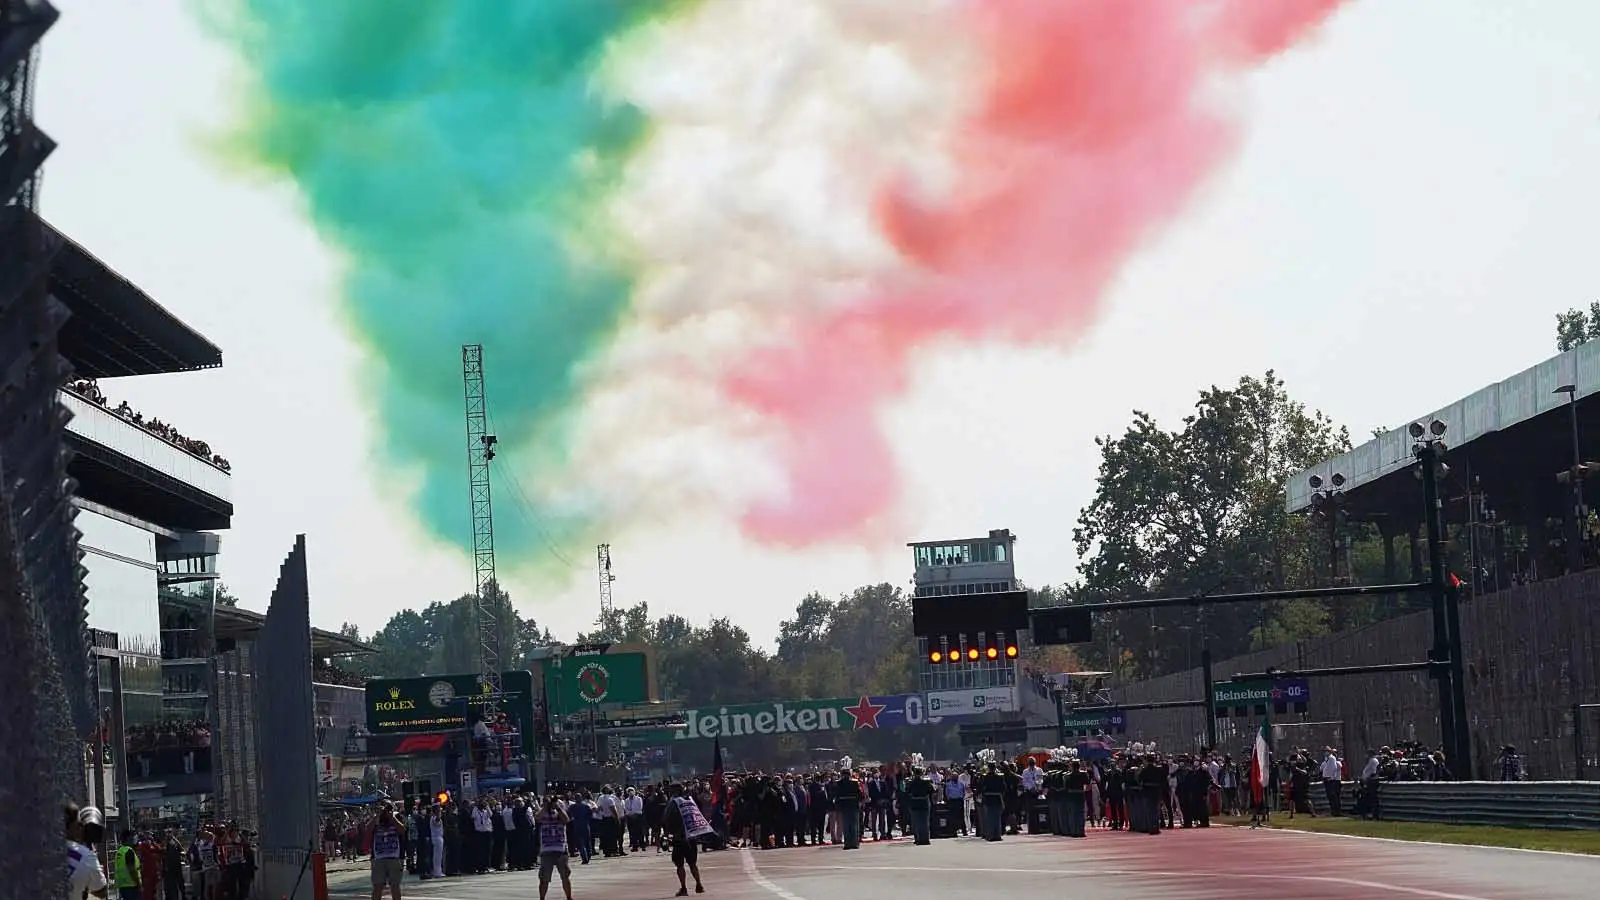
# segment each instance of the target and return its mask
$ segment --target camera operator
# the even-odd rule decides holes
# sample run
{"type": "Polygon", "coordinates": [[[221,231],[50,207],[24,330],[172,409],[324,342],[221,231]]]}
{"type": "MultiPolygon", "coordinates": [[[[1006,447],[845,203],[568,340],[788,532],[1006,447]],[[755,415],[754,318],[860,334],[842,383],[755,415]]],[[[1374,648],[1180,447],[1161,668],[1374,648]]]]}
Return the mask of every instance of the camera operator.
{"type": "Polygon", "coordinates": [[[93,847],[104,837],[104,821],[100,810],[94,807],[79,808],[77,804],[68,802],[63,808],[68,866],[68,900],[83,900],[91,896],[105,900],[108,894],[108,883],[103,869],[93,847]]]}
{"type": "Polygon", "coordinates": [[[541,810],[535,820],[539,845],[538,870],[539,898],[545,900],[549,888],[553,870],[559,873],[565,900],[572,900],[567,829],[569,818],[554,794],[549,794],[544,799],[541,810]]]}
{"type": "Polygon", "coordinates": [[[380,900],[385,886],[389,888],[391,900],[401,900],[401,885],[404,872],[403,853],[405,826],[396,814],[391,803],[386,802],[381,805],[378,815],[371,826],[371,866],[372,900],[380,900]]]}

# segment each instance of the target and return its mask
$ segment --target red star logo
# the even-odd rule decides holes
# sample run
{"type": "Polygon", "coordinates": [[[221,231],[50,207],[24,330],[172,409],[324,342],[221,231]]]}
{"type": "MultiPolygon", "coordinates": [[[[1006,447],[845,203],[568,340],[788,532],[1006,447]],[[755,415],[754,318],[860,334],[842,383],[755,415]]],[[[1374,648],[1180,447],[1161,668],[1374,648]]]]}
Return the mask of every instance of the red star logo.
{"type": "Polygon", "coordinates": [[[1282,699],[1284,695],[1284,691],[1280,688],[1274,687],[1270,692],[1271,698],[1275,700],[1282,699]]]}
{"type": "Polygon", "coordinates": [[[855,707],[847,707],[843,710],[853,717],[855,729],[869,728],[878,729],[877,717],[887,707],[883,705],[874,705],[870,697],[862,696],[855,707]]]}

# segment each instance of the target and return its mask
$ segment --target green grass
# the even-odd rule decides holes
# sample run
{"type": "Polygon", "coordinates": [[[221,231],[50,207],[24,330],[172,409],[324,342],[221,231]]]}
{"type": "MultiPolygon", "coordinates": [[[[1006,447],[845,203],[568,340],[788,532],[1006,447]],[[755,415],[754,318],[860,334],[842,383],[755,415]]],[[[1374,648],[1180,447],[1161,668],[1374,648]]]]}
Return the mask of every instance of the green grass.
{"type": "MultiPolygon", "coordinates": [[[[1600,831],[1581,831],[1390,821],[1372,821],[1348,818],[1298,816],[1291,820],[1285,813],[1273,814],[1269,827],[1291,830],[1415,841],[1553,851],[1600,855],[1600,831]]],[[[1222,817],[1216,822],[1226,825],[1249,825],[1249,817],[1222,817]]]]}

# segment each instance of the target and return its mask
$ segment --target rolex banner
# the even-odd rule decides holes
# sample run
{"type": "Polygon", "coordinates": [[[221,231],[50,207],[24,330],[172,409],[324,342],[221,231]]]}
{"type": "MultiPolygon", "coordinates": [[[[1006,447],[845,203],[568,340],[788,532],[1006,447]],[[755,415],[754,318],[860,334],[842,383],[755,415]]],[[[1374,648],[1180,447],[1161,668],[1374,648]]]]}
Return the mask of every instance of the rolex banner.
{"type": "MultiPolygon", "coordinates": [[[[365,701],[368,730],[375,734],[403,732],[429,732],[463,728],[470,722],[476,722],[485,701],[485,685],[480,684],[478,674],[457,674],[417,678],[369,680],[365,686],[365,701]]],[[[521,732],[528,733],[534,723],[534,687],[532,675],[526,671],[503,672],[500,708],[508,713],[521,732]]]]}

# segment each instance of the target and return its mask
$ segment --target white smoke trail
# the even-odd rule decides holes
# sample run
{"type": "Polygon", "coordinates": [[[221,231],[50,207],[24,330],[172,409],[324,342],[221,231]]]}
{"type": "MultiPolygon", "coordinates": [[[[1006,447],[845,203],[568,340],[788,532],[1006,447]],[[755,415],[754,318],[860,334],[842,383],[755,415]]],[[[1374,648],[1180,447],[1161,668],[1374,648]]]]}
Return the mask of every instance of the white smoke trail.
{"type": "Polygon", "coordinates": [[[784,336],[795,321],[852,302],[869,282],[910,275],[875,223],[873,201],[886,181],[907,179],[931,197],[943,195],[955,177],[949,151],[952,135],[982,90],[981,67],[962,25],[959,0],[708,0],[683,17],[653,24],[614,49],[599,81],[605,93],[643,109],[654,123],[648,141],[631,163],[609,210],[625,257],[643,275],[631,312],[611,350],[586,373],[587,399],[577,419],[572,465],[563,477],[543,479],[536,490],[557,507],[624,524],[710,506],[730,514],[782,488],[761,423],[731,407],[714,382],[736,359],[784,336]]]}

